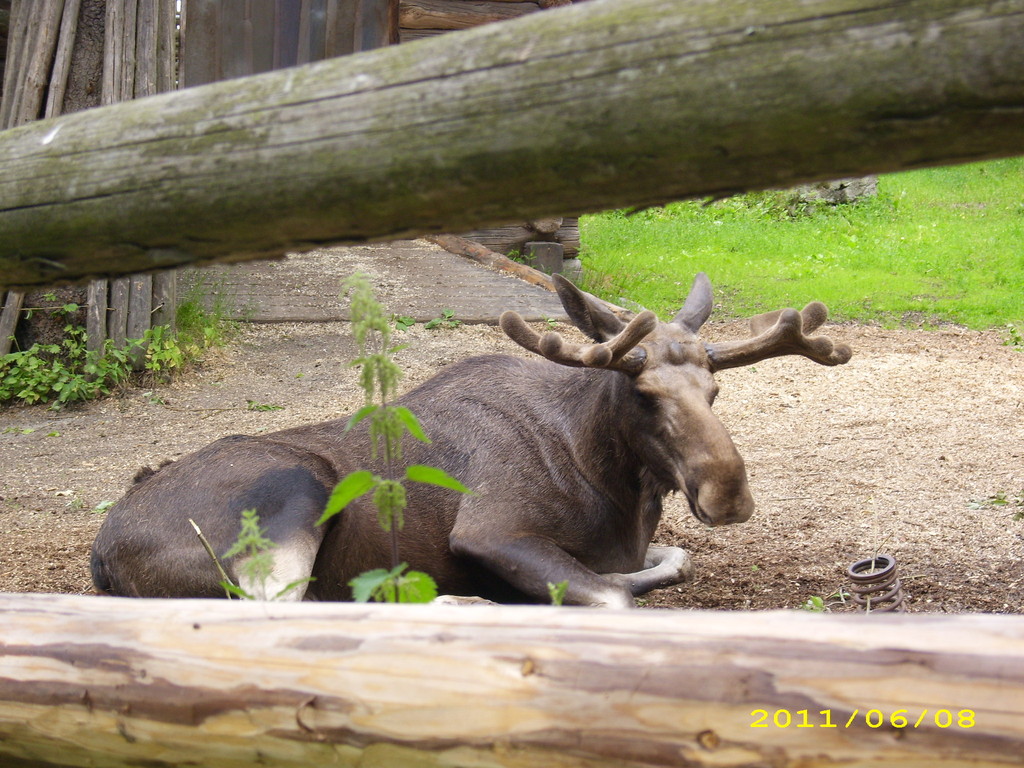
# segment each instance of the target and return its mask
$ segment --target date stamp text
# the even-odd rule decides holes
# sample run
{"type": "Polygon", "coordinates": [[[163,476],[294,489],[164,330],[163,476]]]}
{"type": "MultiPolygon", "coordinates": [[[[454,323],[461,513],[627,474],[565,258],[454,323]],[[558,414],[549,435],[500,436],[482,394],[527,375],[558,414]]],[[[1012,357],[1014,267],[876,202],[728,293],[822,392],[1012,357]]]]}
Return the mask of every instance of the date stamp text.
{"type": "Polygon", "coordinates": [[[754,709],[751,714],[751,728],[851,728],[862,724],[873,729],[888,727],[898,729],[928,727],[969,729],[975,726],[975,711],[968,709],[953,710],[945,709],[930,710],[926,709],[918,712],[902,709],[889,712],[878,709],[854,710],[848,717],[845,713],[834,720],[832,709],[816,711],[804,709],[793,711],[786,709],[754,709]]]}

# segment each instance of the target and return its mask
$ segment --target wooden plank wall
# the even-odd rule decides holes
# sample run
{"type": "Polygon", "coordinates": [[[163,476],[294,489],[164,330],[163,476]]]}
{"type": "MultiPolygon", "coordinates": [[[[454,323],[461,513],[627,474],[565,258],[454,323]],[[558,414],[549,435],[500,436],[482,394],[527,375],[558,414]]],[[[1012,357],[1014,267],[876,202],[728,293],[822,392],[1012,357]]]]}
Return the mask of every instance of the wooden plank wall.
{"type": "Polygon", "coordinates": [[[380,47],[397,41],[397,0],[241,0],[226,4],[218,0],[185,0],[182,4],[182,23],[181,78],[185,87],[248,75],[380,47]]]}

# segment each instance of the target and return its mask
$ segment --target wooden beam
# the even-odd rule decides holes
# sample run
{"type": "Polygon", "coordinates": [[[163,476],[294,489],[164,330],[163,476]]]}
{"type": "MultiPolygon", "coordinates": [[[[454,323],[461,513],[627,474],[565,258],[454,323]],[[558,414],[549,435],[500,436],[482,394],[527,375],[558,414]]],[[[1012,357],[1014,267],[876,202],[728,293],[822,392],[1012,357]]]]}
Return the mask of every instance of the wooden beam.
{"type": "Polygon", "coordinates": [[[515,275],[525,281],[543,288],[554,293],[555,287],[552,278],[548,275],[525,264],[516,262],[502,254],[493,251],[480,244],[459,236],[451,235],[437,235],[426,238],[450,252],[473,260],[497,270],[515,275]]]}
{"type": "Polygon", "coordinates": [[[594,0],[436,38],[60,117],[0,134],[0,283],[24,285],[162,268],[194,261],[266,257],[314,247],[475,229],[557,213],[562,215],[836,177],[1024,153],[1024,0],[914,0],[886,3],[864,0],[693,3],[676,0],[594,0]]]}
{"type": "Polygon", "coordinates": [[[108,289],[108,280],[102,279],[90,281],[87,293],[87,315],[86,320],[87,342],[87,349],[97,354],[103,354],[107,337],[108,289]]]}
{"type": "Polygon", "coordinates": [[[386,606],[318,603],[279,604],[198,600],[150,600],[56,595],[0,594],[4,628],[0,654],[0,763],[8,765],[343,765],[633,767],[646,766],[1003,766],[1024,764],[1024,617],[981,615],[828,616],[789,611],[753,613],[674,611],[609,611],[523,607],[386,606]]]}
{"type": "Polygon", "coordinates": [[[494,0],[401,0],[399,7],[399,27],[414,29],[440,29],[453,30],[469,28],[483,24],[504,21],[542,10],[536,2],[498,2],[494,0]]]}
{"type": "Polygon", "coordinates": [[[22,308],[24,299],[24,292],[11,290],[7,292],[3,308],[0,312],[0,356],[8,354],[12,347],[12,340],[22,308]]]}

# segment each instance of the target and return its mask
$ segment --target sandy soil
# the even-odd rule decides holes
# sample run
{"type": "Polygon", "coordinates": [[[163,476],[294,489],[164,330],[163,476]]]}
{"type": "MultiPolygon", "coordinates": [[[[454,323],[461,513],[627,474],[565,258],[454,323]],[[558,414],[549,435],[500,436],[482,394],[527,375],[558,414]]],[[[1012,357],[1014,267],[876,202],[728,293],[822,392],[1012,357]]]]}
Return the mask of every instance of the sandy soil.
{"type": "MultiPolygon", "coordinates": [[[[738,609],[796,608],[811,596],[823,597],[836,611],[847,609],[832,597],[846,586],[847,565],[878,550],[896,556],[913,611],[1024,611],[1024,520],[1013,519],[1024,507],[986,502],[1001,494],[1014,503],[1024,492],[1024,354],[1003,345],[998,333],[890,330],[834,325],[827,332],[855,347],[855,357],[846,367],[824,368],[802,359],[778,359],[718,374],[722,392],[715,406],[745,458],[759,510],[747,524],[709,530],[690,516],[683,499],[670,499],[658,539],[688,547],[699,571],[694,584],[653,593],[646,605],[738,609]]],[[[261,432],[336,417],[362,404],[347,362],[353,353],[345,324],[247,325],[232,346],[213,354],[200,369],[170,385],[123,391],[118,397],[57,413],[41,408],[12,407],[0,412],[0,591],[89,592],[88,550],[103,517],[95,508],[120,496],[139,467],[190,452],[225,434],[261,432]],[[250,410],[246,402],[283,407],[279,410],[250,410]]],[[[464,326],[456,330],[427,331],[418,326],[408,332],[409,349],[402,353],[408,387],[426,379],[441,367],[470,354],[497,351],[527,355],[491,326],[464,326]]],[[[710,325],[704,335],[712,339],[735,335],[737,328],[710,325]]]]}

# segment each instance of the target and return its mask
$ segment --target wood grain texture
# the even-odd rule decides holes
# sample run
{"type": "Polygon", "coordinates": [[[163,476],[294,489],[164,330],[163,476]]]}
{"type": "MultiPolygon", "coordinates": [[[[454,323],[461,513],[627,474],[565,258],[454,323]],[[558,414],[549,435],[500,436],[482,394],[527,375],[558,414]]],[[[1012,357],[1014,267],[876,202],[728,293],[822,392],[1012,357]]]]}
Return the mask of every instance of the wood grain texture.
{"type": "Polygon", "coordinates": [[[242,765],[583,766],[945,766],[1024,765],[1024,617],[1002,616],[833,617],[796,612],[748,613],[668,611],[622,612],[534,607],[371,606],[347,604],[267,604],[195,600],[161,601],[80,596],[0,594],[4,626],[0,655],[0,763],[87,765],[242,765]],[[826,709],[835,726],[751,728],[757,709],[809,712],[816,724],[826,709]],[[972,727],[912,723],[924,711],[973,711],[972,727]],[[870,727],[863,718],[868,711],[909,714],[907,728],[870,727]]]}
{"type": "Polygon", "coordinates": [[[675,0],[594,0],[445,36],[56,118],[0,133],[0,279],[5,285],[34,284],[167,267],[192,261],[264,257],[326,244],[400,238],[441,231],[462,232],[558,212],[564,215],[668,200],[1024,152],[1024,0],[844,0],[692,3],[675,0]]]}
{"type": "Polygon", "coordinates": [[[464,29],[484,24],[508,20],[541,10],[540,6],[534,2],[501,2],[497,0],[401,0],[399,7],[399,27],[410,29],[442,29],[449,30],[464,29]]]}
{"type": "Polygon", "coordinates": [[[580,239],[578,218],[574,217],[565,220],[565,224],[557,229],[555,233],[540,233],[527,224],[511,224],[499,227],[462,233],[463,237],[477,242],[494,251],[507,254],[513,251],[522,252],[529,241],[549,239],[563,244],[567,258],[574,258],[578,256],[580,248],[580,239]]]}

